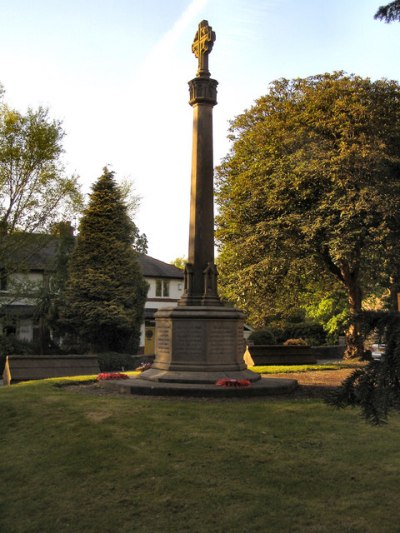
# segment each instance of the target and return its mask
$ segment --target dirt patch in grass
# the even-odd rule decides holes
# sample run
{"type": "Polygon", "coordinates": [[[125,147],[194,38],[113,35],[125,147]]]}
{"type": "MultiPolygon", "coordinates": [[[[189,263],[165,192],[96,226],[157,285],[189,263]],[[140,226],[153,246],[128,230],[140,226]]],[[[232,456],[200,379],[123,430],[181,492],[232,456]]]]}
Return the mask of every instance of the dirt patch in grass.
{"type": "Polygon", "coordinates": [[[344,380],[354,372],[354,369],[339,369],[341,370],[318,371],[278,374],[269,375],[264,377],[285,378],[296,379],[299,385],[298,389],[290,395],[295,398],[324,398],[332,391],[339,387],[344,380]]]}

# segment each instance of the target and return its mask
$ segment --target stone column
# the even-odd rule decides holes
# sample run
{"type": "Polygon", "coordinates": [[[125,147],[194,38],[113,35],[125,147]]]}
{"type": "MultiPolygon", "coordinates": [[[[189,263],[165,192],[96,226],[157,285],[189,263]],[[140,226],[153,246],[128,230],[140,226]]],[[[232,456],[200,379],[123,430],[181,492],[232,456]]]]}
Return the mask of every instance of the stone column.
{"type": "Polygon", "coordinates": [[[217,290],[217,271],[214,262],[214,234],[213,137],[213,125],[212,116],[213,108],[217,101],[217,80],[211,79],[208,69],[208,55],[211,51],[216,35],[208,25],[207,21],[202,21],[196,34],[192,49],[199,61],[199,66],[196,77],[189,82],[190,97],[189,102],[193,109],[193,132],[191,186],[191,198],[188,265],[185,270],[185,291],[178,305],[221,305],[217,290]]]}

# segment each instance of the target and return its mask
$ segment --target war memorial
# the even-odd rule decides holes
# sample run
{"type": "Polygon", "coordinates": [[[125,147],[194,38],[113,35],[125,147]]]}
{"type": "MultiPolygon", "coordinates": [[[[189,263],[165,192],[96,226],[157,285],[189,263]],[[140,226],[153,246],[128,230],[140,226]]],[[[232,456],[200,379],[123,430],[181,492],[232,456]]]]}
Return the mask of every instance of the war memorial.
{"type": "Polygon", "coordinates": [[[104,382],[104,386],[116,388],[125,393],[157,394],[230,395],[264,395],[288,392],[297,386],[296,380],[285,379],[261,378],[260,374],[248,370],[243,358],[245,348],[243,334],[244,317],[242,311],[223,305],[218,294],[217,280],[218,274],[214,259],[213,113],[213,108],[217,103],[217,81],[211,78],[208,62],[216,37],[215,33],[204,19],[199,25],[191,48],[198,61],[196,77],[189,82],[190,97],[189,102],[193,109],[193,129],[190,220],[188,262],[185,267],[184,292],[177,306],[160,310],[156,314],[155,360],[151,368],[143,372],[139,377],[120,382],[104,382]],[[222,387],[215,384],[222,379],[229,383],[248,382],[246,387],[222,387]]]}

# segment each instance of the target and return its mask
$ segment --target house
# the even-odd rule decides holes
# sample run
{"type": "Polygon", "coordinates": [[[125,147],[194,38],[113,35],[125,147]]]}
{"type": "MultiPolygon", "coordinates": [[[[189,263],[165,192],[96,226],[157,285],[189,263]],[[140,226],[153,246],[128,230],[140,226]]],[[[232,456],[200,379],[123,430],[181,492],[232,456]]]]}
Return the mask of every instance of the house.
{"type": "MultiPolygon", "coordinates": [[[[18,264],[18,268],[12,269],[12,273],[8,274],[6,269],[0,265],[0,334],[6,335],[14,335],[18,340],[30,342],[39,342],[41,333],[41,326],[37,311],[37,301],[35,297],[39,288],[51,287],[52,277],[56,271],[59,254],[60,238],[47,235],[31,235],[22,247],[20,242],[12,254],[13,258],[12,264],[18,264]]],[[[139,350],[139,354],[150,355],[154,354],[155,346],[155,314],[158,309],[175,306],[183,293],[184,287],[184,274],[182,270],[172,265],[149,256],[140,254],[138,259],[143,275],[149,286],[144,312],[144,323],[142,323],[139,350]]],[[[252,331],[250,326],[244,325],[244,334],[245,340],[252,331]]]]}
{"type": "MultiPolygon", "coordinates": [[[[14,335],[18,340],[30,342],[38,342],[40,335],[40,322],[37,316],[37,301],[35,295],[40,287],[51,287],[51,280],[56,270],[60,239],[49,235],[30,235],[22,247],[20,242],[15,248],[12,260],[13,268],[7,269],[4,265],[0,266],[0,334],[6,335],[14,335]]],[[[183,291],[183,271],[174,266],[146,255],[139,254],[138,258],[143,275],[149,286],[141,335],[139,353],[148,354],[154,354],[155,312],[161,308],[176,305],[183,291]]]]}
{"type": "Polygon", "coordinates": [[[149,286],[144,314],[144,323],[141,328],[140,351],[146,355],[154,354],[155,328],[155,314],[158,309],[175,306],[182,295],[184,286],[183,280],[184,274],[182,270],[176,267],[146,255],[140,255],[139,260],[144,277],[149,286]]]}
{"type": "Polygon", "coordinates": [[[22,234],[16,236],[7,243],[7,255],[3,253],[7,264],[0,264],[0,333],[6,336],[13,335],[19,340],[29,342],[39,341],[40,329],[39,321],[36,317],[38,290],[49,286],[50,280],[56,269],[57,254],[59,247],[59,238],[47,235],[39,234],[26,235],[22,234]]]}

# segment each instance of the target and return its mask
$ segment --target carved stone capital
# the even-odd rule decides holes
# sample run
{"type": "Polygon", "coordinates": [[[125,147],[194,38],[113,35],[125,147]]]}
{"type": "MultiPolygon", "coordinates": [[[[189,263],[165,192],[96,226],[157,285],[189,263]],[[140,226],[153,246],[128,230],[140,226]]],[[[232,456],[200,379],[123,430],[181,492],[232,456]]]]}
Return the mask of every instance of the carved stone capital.
{"type": "Polygon", "coordinates": [[[195,78],[188,82],[189,86],[190,97],[189,102],[191,106],[201,103],[205,103],[213,106],[217,104],[217,88],[218,82],[213,79],[199,78],[195,78]]]}

